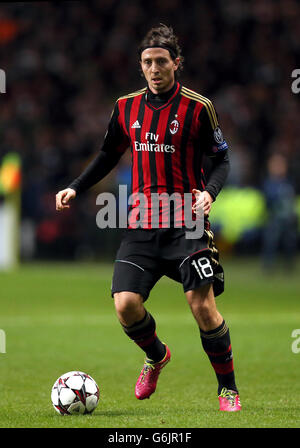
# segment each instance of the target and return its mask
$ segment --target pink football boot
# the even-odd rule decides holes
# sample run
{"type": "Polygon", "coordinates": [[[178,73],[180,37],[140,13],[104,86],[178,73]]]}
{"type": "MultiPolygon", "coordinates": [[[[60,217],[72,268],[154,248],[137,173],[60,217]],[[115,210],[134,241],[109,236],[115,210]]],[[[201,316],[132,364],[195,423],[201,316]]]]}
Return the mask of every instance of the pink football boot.
{"type": "Polygon", "coordinates": [[[228,389],[224,387],[221,391],[220,395],[219,396],[220,411],[224,411],[231,412],[240,411],[241,409],[240,399],[238,393],[234,391],[228,389]]]}
{"type": "Polygon", "coordinates": [[[135,387],[135,395],[137,399],[142,400],[148,398],[155,392],[159,375],[163,367],[170,361],[171,355],[169,348],[166,345],[166,353],[164,357],[161,361],[154,363],[150,360],[146,358],[144,365],[135,387]]]}

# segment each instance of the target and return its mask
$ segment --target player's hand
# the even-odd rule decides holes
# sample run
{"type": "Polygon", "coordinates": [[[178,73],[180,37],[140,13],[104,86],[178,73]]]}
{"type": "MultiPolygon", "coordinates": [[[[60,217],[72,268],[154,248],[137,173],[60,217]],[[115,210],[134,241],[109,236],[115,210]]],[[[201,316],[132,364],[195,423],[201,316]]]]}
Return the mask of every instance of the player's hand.
{"type": "Polygon", "coordinates": [[[75,198],[76,196],[76,191],[70,188],[66,188],[66,189],[59,191],[56,195],[56,210],[58,211],[62,211],[63,209],[70,208],[69,201],[75,198]]]}
{"type": "Polygon", "coordinates": [[[196,197],[196,201],[192,208],[192,209],[196,215],[201,215],[203,212],[204,216],[208,216],[210,212],[213,199],[210,194],[206,191],[201,191],[193,188],[192,192],[196,197]]]}

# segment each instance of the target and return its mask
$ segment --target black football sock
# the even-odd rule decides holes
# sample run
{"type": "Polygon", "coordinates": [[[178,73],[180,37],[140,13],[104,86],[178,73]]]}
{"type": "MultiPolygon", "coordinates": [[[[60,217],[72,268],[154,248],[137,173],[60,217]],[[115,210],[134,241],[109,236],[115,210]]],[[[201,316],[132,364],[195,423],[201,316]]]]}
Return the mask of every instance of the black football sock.
{"type": "Polygon", "coordinates": [[[156,324],[154,319],[150,313],[147,311],[145,317],[140,321],[135,323],[129,327],[122,325],[124,332],[146,353],[146,357],[154,362],[161,361],[164,357],[166,353],[166,347],[160,340],[157,336],[156,331],[156,324]]]}
{"type": "Polygon", "coordinates": [[[214,330],[208,331],[206,332],[200,329],[200,334],[203,347],[215,371],[218,382],[218,394],[220,394],[223,387],[238,392],[235,382],[235,377],[234,373],[233,360],[229,330],[224,320],[223,320],[222,324],[214,330]]]}

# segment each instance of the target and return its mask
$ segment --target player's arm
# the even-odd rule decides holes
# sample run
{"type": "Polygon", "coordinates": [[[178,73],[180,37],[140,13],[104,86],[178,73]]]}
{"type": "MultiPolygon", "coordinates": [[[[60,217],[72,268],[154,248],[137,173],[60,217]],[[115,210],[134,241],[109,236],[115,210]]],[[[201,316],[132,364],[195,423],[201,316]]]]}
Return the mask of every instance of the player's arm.
{"type": "Polygon", "coordinates": [[[211,196],[213,201],[215,201],[217,196],[223,187],[228,176],[230,168],[230,164],[228,150],[216,155],[211,159],[211,171],[209,177],[208,182],[205,189],[211,196]]]}
{"type": "Polygon", "coordinates": [[[217,114],[211,102],[209,107],[203,107],[200,114],[199,119],[201,124],[200,131],[200,145],[204,148],[204,152],[207,159],[205,170],[207,181],[204,191],[200,192],[200,190],[193,190],[193,192],[196,196],[196,202],[194,206],[195,213],[200,207],[204,212],[205,217],[209,214],[212,204],[223,187],[228,176],[230,165],[228,151],[228,147],[218,123],[217,114]]]}
{"type": "Polygon", "coordinates": [[[117,164],[129,145],[129,140],[122,131],[118,119],[118,106],[117,103],[114,109],[102,147],[98,154],[81,174],[65,189],[58,192],[56,196],[56,210],[59,211],[69,207],[69,201],[75,198],[79,194],[85,191],[103,179],[117,164]]]}

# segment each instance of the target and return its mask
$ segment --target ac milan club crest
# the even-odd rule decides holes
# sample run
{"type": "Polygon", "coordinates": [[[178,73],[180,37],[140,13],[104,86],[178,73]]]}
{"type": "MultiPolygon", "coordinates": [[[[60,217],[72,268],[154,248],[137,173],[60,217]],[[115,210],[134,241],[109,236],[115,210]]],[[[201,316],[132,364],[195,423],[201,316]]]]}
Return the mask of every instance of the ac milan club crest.
{"type": "Polygon", "coordinates": [[[172,134],[176,134],[178,130],[180,125],[179,124],[178,120],[174,119],[171,123],[169,129],[171,133],[172,134]]]}

